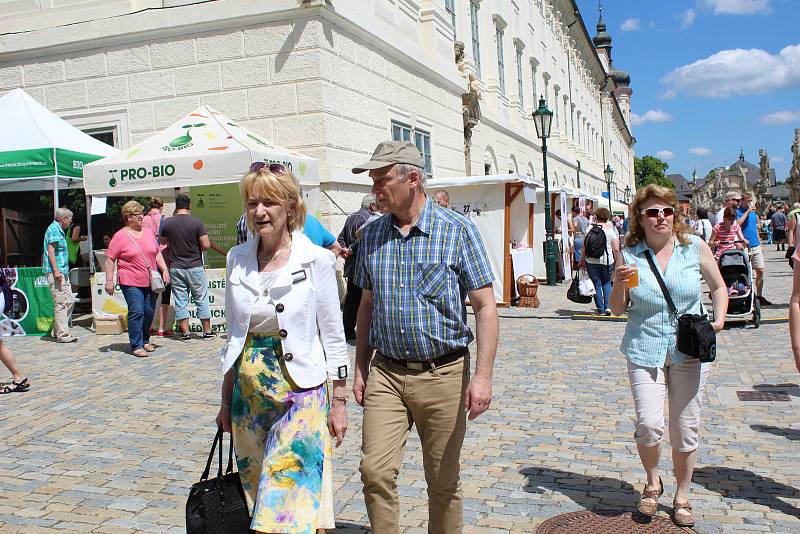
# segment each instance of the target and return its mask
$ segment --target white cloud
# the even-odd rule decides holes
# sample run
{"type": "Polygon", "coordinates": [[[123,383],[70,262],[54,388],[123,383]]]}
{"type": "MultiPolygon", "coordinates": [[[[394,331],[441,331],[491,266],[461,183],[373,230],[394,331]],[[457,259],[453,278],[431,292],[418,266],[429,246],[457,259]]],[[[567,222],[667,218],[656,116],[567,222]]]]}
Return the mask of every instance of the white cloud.
{"type": "Polygon", "coordinates": [[[770,160],[775,163],[781,163],[785,162],[785,158],[781,156],[770,156],[770,160]]]}
{"type": "Polygon", "coordinates": [[[670,160],[675,158],[675,154],[672,152],[668,150],[660,150],[656,152],[656,156],[660,159],[665,160],[670,160]]]}
{"type": "Polygon", "coordinates": [[[648,123],[654,123],[669,122],[674,120],[671,115],[661,110],[655,109],[657,110],[650,110],[642,115],[638,115],[634,113],[631,113],[631,123],[634,125],[640,125],[648,123]]]}
{"type": "Polygon", "coordinates": [[[640,18],[628,18],[621,24],[620,31],[623,32],[638,31],[642,29],[641,26],[641,22],[640,18]]]}
{"type": "Polygon", "coordinates": [[[702,0],[699,4],[709,10],[716,15],[737,15],[766,14],[771,12],[771,0],[702,0]]]}
{"type": "Polygon", "coordinates": [[[705,147],[700,146],[698,147],[693,147],[688,149],[688,153],[701,156],[706,156],[711,154],[711,150],[705,147]]]}
{"type": "Polygon", "coordinates": [[[774,55],[760,49],[737,49],[723,50],[705,58],[673,70],[660,80],[668,88],[663,96],[669,98],[682,94],[711,98],[724,98],[732,96],[764,94],[776,90],[800,87],[800,44],[785,47],[778,54],[774,55]]]}
{"type": "Polygon", "coordinates": [[[773,125],[780,125],[795,122],[800,122],[800,111],[781,111],[764,115],[759,118],[759,120],[762,124],[773,125]]]}
{"type": "Polygon", "coordinates": [[[697,11],[693,8],[689,8],[688,10],[681,14],[681,28],[684,29],[689,27],[693,24],[695,20],[697,15],[697,11]]]}

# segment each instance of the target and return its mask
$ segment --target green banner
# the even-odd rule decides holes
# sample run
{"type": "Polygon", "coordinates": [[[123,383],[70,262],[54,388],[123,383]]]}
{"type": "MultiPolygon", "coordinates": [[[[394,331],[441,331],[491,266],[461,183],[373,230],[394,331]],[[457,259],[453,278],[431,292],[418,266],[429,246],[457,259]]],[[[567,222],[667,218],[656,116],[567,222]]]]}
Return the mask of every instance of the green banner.
{"type": "MultiPolygon", "coordinates": [[[[53,151],[51,148],[42,148],[42,149],[7,151],[0,152],[0,179],[15,179],[36,177],[51,176],[54,174],[53,151]]],[[[82,170],[79,176],[82,176],[82,170]]]]}
{"type": "MultiPolygon", "coordinates": [[[[229,249],[236,245],[236,225],[243,212],[241,197],[238,183],[229,183],[209,186],[191,187],[190,191],[191,201],[191,213],[205,224],[209,238],[214,244],[224,249],[229,249]]],[[[212,250],[207,250],[206,255],[206,264],[211,268],[225,268],[225,257],[212,250]]]]}
{"type": "Polygon", "coordinates": [[[45,273],[39,266],[31,268],[5,268],[4,272],[11,285],[12,295],[11,309],[7,315],[2,315],[0,322],[0,334],[4,336],[13,335],[43,336],[48,334],[52,327],[54,311],[53,301],[45,273]]]}
{"type": "Polygon", "coordinates": [[[104,156],[100,156],[63,149],[56,149],[56,153],[58,169],[58,175],[65,177],[83,178],[83,169],[84,165],[102,158],[104,156]]]}

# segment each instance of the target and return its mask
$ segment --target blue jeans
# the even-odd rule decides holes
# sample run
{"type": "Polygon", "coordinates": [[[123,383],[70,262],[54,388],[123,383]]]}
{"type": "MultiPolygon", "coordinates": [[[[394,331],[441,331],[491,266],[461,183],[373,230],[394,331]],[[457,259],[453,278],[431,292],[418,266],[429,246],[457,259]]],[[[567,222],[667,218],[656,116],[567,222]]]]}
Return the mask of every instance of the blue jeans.
{"type": "Polygon", "coordinates": [[[574,260],[576,264],[580,261],[580,258],[582,250],[585,237],[576,237],[573,242],[574,254],[574,260]]]}
{"type": "Polygon", "coordinates": [[[158,296],[150,290],[150,287],[139,287],[119,284],[128,308],[128,333],[130,345],[132,350],[140,348],[150,340],[149,330],[153,320],[155,305],[158,296]]]}
{"type": "Polygon", "coordinates": [[[609,265],[601,264],[593,264],[587,262],[586,265],[588,274],[593,283],[595,290],[595,294],[594,298],[598,313],[604,313],[608,308],[608,302],[612,287],[611,283],[613,268],[613,264],[609,265]]]}
{"type": "Polygon", "coordinates": [[[190,293],[197,306],[197,317],[200,319],[209,319],[211,316],[209,305],[208,290],[208,284],[204,268],[202,266],[186,269],[170,267],[170,276],[172,288],[172,298],[175,309],[175,317],[178,321],[189,318],[188,307],[190,293]]]}

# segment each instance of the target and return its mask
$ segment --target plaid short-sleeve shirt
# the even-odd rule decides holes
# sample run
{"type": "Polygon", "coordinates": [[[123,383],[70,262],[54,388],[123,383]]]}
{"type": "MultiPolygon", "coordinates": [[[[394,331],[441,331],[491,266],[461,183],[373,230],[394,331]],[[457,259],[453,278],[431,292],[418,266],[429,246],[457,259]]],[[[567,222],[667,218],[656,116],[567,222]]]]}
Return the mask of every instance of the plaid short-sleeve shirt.
{"type": "Polygon", "coordinates": [[[407,235],[402,235],[393,216],[382,217],[366,227],[358,249],[354,281],[359,287],[373,291],[373,312],[369,340],[371,345],[387,357],[398,359],[429,360],[466,346],[475,338],[462,317],[463,300],[459,289],[469,291],[491,284],[494,279],[488,257],[477,229],[473,223],[458,213],[438,206],[429,197],[419,218],[407,235]]]}
{"type": "Polygon", "coordinates": [[[58,222],[54,220],[48,227],[45,233],[43,244],[43,255],[42,259],[44,272],[48,273],[52,272],[51,266],[48,256],[48,244],[52,243],[54,246],[56,264],[60,272],[65,274],[69,271],[68,264],[68,252],[65,233],[58,222]]]}

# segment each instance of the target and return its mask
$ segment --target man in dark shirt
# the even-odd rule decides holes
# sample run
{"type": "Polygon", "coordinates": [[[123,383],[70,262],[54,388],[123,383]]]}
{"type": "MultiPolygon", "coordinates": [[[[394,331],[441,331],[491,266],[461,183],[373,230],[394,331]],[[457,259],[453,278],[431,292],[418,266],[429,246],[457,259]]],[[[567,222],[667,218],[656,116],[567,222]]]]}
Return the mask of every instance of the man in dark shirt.
{"type": "Polygon", "coordinates": [[[160,244],[169,245],[170,267],[170,275],[172,286],[172,296],[175,308],[175,314],[182,340],[187,341],[191,339],[188,322],[188,305],[190,292],[197,306],[197,315],[203,327],[203,339],[215,338],[216,334],[211,331],[208,291],[208,284],[203,264],[202,252],[212,247],[204,224],[200,220],[190,215],[190,197],[185,194],[179,194],[176,198],[176,209],[172,217],[164,220],[160,233],[160,244]]]}
{"type": "Polygon", "coordinates": [[[776,245],[776,251],[784,250],[786,243],[786,236],[787,218],[784,212],[784,208],[782,205],[777,207],[777,211],[771,216],[771,220],[773,237],[773,241],[776,245]]]}
{"type": "Polygon", "coordinates": [[[374,194],[368,194],[363,197],[360,209],[347,217],[344,227],[336,240],[342,248],[342,254],[345,258],[344,275],[347,282],[347,290],[343,308],[343,320],[346,339],[355,339],[356,335],[355,331],[358,308],[361,298],[361,288],[355,285],[352,281],[354,273],[357,246],[358,240],[356,236],[356,230],[363,226],[369,217],[377,211],[376,199],[374,194]]]}

